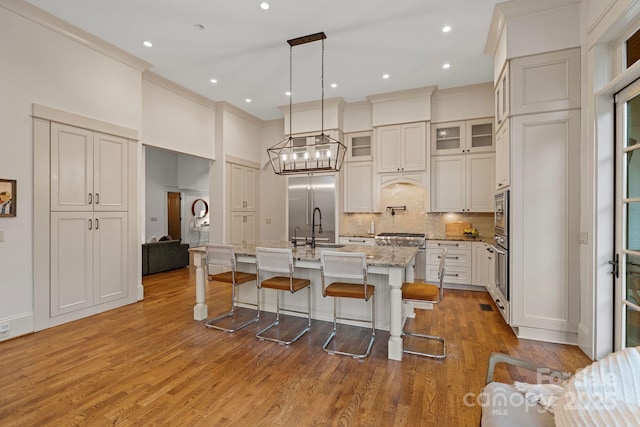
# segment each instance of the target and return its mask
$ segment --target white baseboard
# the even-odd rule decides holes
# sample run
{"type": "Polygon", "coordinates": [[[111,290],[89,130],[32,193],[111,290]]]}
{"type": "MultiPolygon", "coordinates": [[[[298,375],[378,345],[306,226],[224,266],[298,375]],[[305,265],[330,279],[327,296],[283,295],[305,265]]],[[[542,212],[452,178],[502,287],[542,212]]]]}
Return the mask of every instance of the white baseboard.
{"type": "Polygon", "coordinates": [[[0,341],[3,341],[34,332],[34,317],[32,312],[19,315],[0,319],[0,341]]]}
{"type": "Polygon", "coordinates": [[[543,329],[534,328],[519,326],[517,329],[517,336],[521,339],[528,339],[562,344],[577,345],[578,335],[577,333],[571,332],[556,331],[543,329]]]}

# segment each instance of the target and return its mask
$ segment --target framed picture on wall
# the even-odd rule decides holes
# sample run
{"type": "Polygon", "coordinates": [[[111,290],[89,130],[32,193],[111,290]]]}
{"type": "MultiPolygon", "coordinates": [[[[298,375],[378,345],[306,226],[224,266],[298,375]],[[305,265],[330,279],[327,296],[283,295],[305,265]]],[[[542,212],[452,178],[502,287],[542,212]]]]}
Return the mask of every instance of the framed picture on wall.
{"type": "Polygon", "coordinates": [[[0,179],[0,217],[15,217],[16,215],[17,202],[16,193],[16,186],[17,188],[16,180],[0,179]]]}

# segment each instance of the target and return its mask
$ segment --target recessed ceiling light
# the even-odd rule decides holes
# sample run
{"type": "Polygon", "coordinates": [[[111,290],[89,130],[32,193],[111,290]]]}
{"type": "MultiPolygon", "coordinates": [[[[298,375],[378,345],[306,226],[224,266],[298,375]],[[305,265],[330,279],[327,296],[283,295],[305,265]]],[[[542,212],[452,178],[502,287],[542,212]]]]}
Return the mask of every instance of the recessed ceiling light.
{"type": "Polygon", "coordinates": [[[443,64],[442,68],[445,69],[446,69],[450,68],[450,64],[448,63],[444,63],[446,64],[443,64]]]}
{"type": "Polygon", "coordinates": [[[210,78],[210,82],[214,84],[218,82],[217,79],[212,78],[211,80],[210,78]]]}
{"type": "Polygon", "coordinates": [[[285,93],[286,96],[290,96],[293,94],[289,91],[288,91],[286,92],[285,93]]]}
{"type": "Polygon", "coordinates": [[[246,103],[250,103],[253,101],[249,98],[248,98],[246,99],[245,100],[246,103]]]}
{"type": "Polygon", "coordinates": [[[332,83],[331,86],[332,88],[336,88],[337,86],[337,84],[336,83],[332,83]]]}
{"type": "Polygon", "coordinates": [[[268,10],[270,6],[267,2],[262,2],[260,5],[260,7],[264,10],[268,10]]]}
{"type": "Polygon", "coordinates": [[[391,76],[388,74],[383,74],[382,78],[385,79],[387,79],[391,76]]]}
{"type": "Polygon", "coordinates": [[[452,27],[447,25],[442,28],[442,32],[446,33],[450,31],[451,31],[452,27]]]}
{"type": "Polygon", "coordinates": [[[151,47],[153,46],[152,42],[151,42],[147,40],[146,40],[142,42],[143,45],[147,47],[151,47]]]}

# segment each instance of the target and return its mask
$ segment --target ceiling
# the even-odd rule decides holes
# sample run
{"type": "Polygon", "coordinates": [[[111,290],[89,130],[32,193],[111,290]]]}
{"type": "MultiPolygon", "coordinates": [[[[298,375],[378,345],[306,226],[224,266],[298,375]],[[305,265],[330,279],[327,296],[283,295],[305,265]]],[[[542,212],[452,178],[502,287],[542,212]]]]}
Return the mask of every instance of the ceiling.
{"type": "MultiPolygon", "coordinates": [[[[483,52],[496,0],[274,0],[268,0],[270,8],[263,11],[258,0],[27,0],[32,4],[152,64],[151,71],[213,101],[225,101],[263,120],[281,118],[283,113],[276,107],[289,105],[288,91],[290,86],[289,64],[290,54],[287,40],[319,32],[325,32],[324,71],[325,99],[341,97],[348,103],[366,100],[365,96],[434,85],[439,89],[493,81],[493,59],[483,52]],[[453,28],[448,34],[441,31],[446,24],[453,28]],[[153,42],[152,48],[141,45],[144,40],[153,42]],[[447,62],[451,68],[442,69],[447,62]]],[[[322,43],[318,41],[293,47],[292,103],[320,100],[322,92],[321,67],[322,43]]]]}

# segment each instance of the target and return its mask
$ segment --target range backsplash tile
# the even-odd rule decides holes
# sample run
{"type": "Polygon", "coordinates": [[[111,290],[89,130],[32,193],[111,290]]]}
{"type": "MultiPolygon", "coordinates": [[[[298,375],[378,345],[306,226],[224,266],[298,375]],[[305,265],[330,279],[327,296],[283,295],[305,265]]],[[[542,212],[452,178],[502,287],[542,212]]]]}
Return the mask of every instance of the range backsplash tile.
{"type": "Polygon", "coordinates": [[[382,213],[366,214],[346,214],[346,229],[341,229],[341,234],[367,234],[370,230],[370,222],[372,215],[375,223],[375,233],[386,232],[409,232],[424,233],[429,238],[446,238],[446,223],[460,221],[468,221],[478,230],[481,236],[486,238],[494,236],[494,213],[438,213],[428,212],[429,198],[427,189],[420,186],[408,184],[395,184],[386,186],[381,189],[379,203],[382,213]],[[406,206],[406,210],[396,210],[393,216],[391,210],[386,208],[390,206],[406,206]]]}

